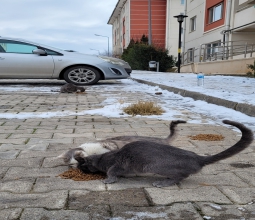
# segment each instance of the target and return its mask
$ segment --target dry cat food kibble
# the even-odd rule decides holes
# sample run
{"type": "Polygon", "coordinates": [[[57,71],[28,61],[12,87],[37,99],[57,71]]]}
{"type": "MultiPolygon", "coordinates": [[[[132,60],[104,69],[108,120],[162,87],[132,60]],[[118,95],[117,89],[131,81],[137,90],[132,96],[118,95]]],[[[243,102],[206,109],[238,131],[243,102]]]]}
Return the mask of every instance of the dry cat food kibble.
{"type": "Polygon", "coordinates": [[[189,136],[189,138],[193,140],[208,141],[220,141],[224,139],[224,136],[215,134],[197,134],[199,135],[189,136]]]}
{"type": "Polygon", "coordinates": [[[71,179],[75,181],[81,181],[98,180],[103,179],[107,176],[103,174],[91,174],[83,173],[81,170],[77,169],[68,169],[70,170],[63,172],[65,173],[60,174],[59,176],[64,179],[71,179]]]}

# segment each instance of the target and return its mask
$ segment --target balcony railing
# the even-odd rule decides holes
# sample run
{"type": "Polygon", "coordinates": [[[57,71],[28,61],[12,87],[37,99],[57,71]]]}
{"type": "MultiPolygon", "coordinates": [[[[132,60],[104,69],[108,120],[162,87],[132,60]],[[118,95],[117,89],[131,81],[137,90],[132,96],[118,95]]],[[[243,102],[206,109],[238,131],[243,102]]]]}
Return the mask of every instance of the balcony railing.
{"type": "Polygon", "coordinates": [[[255,56],[255,44],[253,43],[249,43],[245,42],[245,43],[238,41],[230,41],[225,43],[221,42],[217,43],[217,45],[213,44],[203,44],[198,48],[192,48],[183,53],[182,54],[182,64],[186,64],[196,62],[204,62],[220,60],[225,60],[242,58],[246,58],[255,56]]]}

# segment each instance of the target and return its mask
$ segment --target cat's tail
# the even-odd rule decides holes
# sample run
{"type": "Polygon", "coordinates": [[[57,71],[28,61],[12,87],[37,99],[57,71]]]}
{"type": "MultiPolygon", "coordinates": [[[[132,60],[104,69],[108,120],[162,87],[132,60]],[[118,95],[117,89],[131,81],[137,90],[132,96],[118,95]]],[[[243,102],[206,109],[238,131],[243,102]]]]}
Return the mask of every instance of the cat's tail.
{"type": "Polygon", "coordinates": [[[172,142],[175,137],[176,137],[177,133],[176,130],[176,126],[181,123],[186,123],[186,121],[182,120],[175,120],[171,122],[169,126],[170,132],[169,136],[165,139],[168,141],[169,144],[171,140],[172,142]]]}
{"type": "Polygon", "coordinates": [[[216,162],[230,157],[240,152],[246,148],[252,143],[254,139],[253,135],[253,131],[248,128],[242,124],[240,123],[228,120],[223,120],[224,125],[225,124],[228,124],[237,127],[242,132],[242,136],[240,140],[235,144],[231,147],[224,151],[215,155],[203,157],[203,161],[204,163],[203,165],[211,164],[216,162]]]}

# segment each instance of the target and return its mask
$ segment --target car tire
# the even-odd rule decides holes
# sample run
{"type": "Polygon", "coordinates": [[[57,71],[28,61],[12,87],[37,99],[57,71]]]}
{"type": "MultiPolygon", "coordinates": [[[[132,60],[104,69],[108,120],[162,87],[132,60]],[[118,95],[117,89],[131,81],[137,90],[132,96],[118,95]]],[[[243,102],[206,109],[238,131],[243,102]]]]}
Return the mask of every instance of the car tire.
{"type": "Polygon", "coordinates": [[[92,67],[83,65],[85,66],[76,66],[69,68],[65,71],[63,76],[65,81],[76,85],[82,85],[80,86],[87,85],[91,85],[97,83],[101,78],[100,74],[98,70],[92,67]]]}

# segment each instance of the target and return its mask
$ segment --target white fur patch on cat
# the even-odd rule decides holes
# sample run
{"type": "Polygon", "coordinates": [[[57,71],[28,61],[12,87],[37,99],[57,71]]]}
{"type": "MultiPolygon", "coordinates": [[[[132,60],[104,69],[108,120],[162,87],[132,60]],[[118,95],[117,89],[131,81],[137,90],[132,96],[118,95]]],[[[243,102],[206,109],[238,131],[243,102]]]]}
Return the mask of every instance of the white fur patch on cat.
{"type": "Polygon", "coordinates": [[[72,167],[77,167],[78,161],[74,159],[74,155],[77,153],[78,153],[84,157],[86,157],[92,155],[101,154],[111,151],[104,147],[103,143],[85,143],[76,148],[71,149],[66,152],[65,152],[58,156],[56,157],[63,159],[65,163],[72,167]]]}

